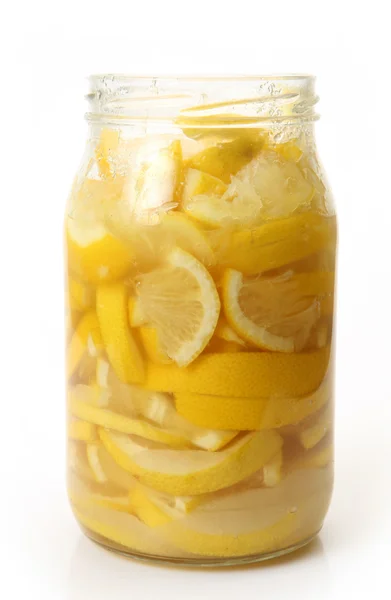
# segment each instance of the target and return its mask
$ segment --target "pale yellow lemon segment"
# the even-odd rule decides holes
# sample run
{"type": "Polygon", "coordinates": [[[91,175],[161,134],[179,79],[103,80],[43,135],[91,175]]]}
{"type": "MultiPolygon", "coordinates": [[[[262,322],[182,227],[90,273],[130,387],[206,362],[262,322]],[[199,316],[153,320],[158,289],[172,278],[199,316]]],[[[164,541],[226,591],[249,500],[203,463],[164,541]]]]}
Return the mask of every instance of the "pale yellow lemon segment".
{"type": "Polygon", "coordinates": [[[87,459],[94,476],[96,483],[107,483],[107,478],[105,473],[101,466],[99,458],[99,445],[96,443],[88,443],[86,449],[87,459]]]}
{"type": "Polygon", "coordinates": [[[192,450],[172,451],[140,444],[131,437],[101,429],[99,433],[103,444],[120,466],[139,478],[141,482],[155,489],[169,494],[182,496],[202,494],[228,487],[249,476],[262,467],[281,447],[282,441],[279,435],[271,430],[247,435],[233,443],[227,448],[216,453],[199,450],[192,450]]]}
{"type": "Polygon", "coordinates": [[[283,219],[276,219],[254,228],[244,229],[233,233],[230,239],[230,243],[224,246],[218,259],[225,265],[241,272],[246,275],[255,275],[271,269],[275,269],[302,259],[319,251],[330,242],[330,237],[335,235],[335,219],[331,217],[325,217],[309,212],[299,214],[283,219]]]}
{"type": "Polygon", "coordinates": [[[267,487],[273,487],[277,485],[281,482],[282,477],[283,455],[281,450],[263,467],[263,484],[267,487]]]}
{"type": "Polygon", "coordinates": [[[132,257],[126,245],[120,240],[109,233],[103,225],[88,226],[69,219],[67,231],[67,250],[70,269],[88,282],[95,284],[106,281],[111,281],[121,278],[130,270],[132,263],[132,257]]]}
{"type": "Polygon", "coordinates": [[[172,522],[163,529],[161,534],[166,536],[168,540],[182,549],[197,555],[204,556],[233,557],[266,552],[271,550],[275,551],[289,545],[289,537],[295,531],[297,516],[293,513],[288,513],[268,527],[261,526],[245,533],[210,533],[187,526],[187,521],[172,522]]]}
{"type": "Polygon", "coordinates": [[[327,372],[331,348],[327,347],[318,351],[286,354],[270,352],[244,352],[220,354],[204,354],[186,368],[180,368],[176,365],[161,365],[149,364],[145,384],[148,389],[161,391],[216,395],[216,396],[260,398],[293,398],[307,395],[315,391],[320,385],[327,372]]]}
{"type": "Polygon", "coordinates": [[[250,129],[249,132],[229,142],[222,142],[210,147],[191,157],[188,162],[189,167],[202,171],[219,179],[226,183],[230,182],[231,176],[235,174],[258,154],[264,145],[264,138],[257,133],[252,133],[250,129]]]}
{"type": "Polygon", "coordinates": [[[72,439],[87,442],[95,442],[98,438],[97,433],[97,429],[95,425],[91,423],[77,419],[72,419],[68,425],[68,436],[72,439]]]}
{"type": "Polygon", "coordinates": [[[142,312],[142,308],[140,298],[136,296],[130,296],[128,300],[128,315],[129,325],[132,327],[139,327],[146,324],[146,319],[142,312]]]}
{"type": "Polygon", "coordinates": [[[281,275],[265,277],[244,278],[240,272],[232,269],[227,269],[223,277],[222,289],[224,310],[228,321],[235,331],[244,339],[261,348],[283,352],[291,352],[302,349],[305,345],[315,324],[320,316],[319,302],[315,296],[304,296],[298,289],[298,285],[292,272],[287,272],[281,275]]]}
{"type": "Polygon", "coordinates": [[[167,257],[165,266],[146,273],[140,277],[137,288],[137,294],[140,300],[142,312],[148,323],[156,329],[159,341],[164,352],[181,367],[188,365],[202,352],[212,336],[218,320],[220,309],[220,300],[213,280],[206,268],[190,254],[178,248],[174,248],[167,257]]]}
{"type": "Polygon", "coordinates": [[[128,298],[126,288],[121,282],[117,284],[108,284],[99,286],[96,293],[96,308],[102,336],[107,354],[114,369],[118,377],[123,381],[129,383],[141,383],[144,379],[144,365],[142,355],[132,334],[128,324],[128,298]]]}
{"type": "Polygon", "coordinates": [[[240,345],[245,348],[246,344],[243,338],[239,337],[235,330],[229,324],[223,315],[220,316],[218,323],[216,327],[214,335],[222,340],[236,344],[240,345]]]}
{"type": "Polygon", "coordinates": [[[163,555],[170,556],[176,555],[173,546],[157,537],[156,530],[150,528],[143,523],[135,516],[118,511],[114,511],[102,506],[93,506],[89,507],[74,505],[73,510],[75,515],[82,526],[94,534],[102,537],[122,547],[138,552],[149,554],[155,554],[158,552],[163,555]]]}
{"type": "MultiPolygon", "coordinates": [[[[159,507],[157,503],[151,500],[151,499],[141,486],[136,486],[130,493],[129,499],[132,509],[141,521],[150,527],[156,527],[170,522],[175,517],[169,514],[169,510],[165,510],[161,507],[159,507]]],[[[173,509],[171,512],[174,513],[173,509]]]]}
{"type": "Polygon", "coordinates": [[[160,364],[168,364],[172,363],[172,359],[170,359],[166,353],[162,350],[158,336],[157,330],[153,327],[145,326],[140,326],[137,331],[143,348],[148,359],[155,363],[160,364]]]}
{"type": "Polygon", "coordinates": [[[111,179],[115,176],[114,161],[114,156],[118,149],[120,142],[120,138],[119,131],[114,129],[104,128],[101,132],[100,138],[95,150],[95,155],[100,173],[103,179],[111,179]]]}
{"type": "Polygon", "coordinates": [[[325,436],[329,431],[332,425],[332,419],[333,417],[331,407],[329,406],[324,410],[323,410],[316,420],[308,426],[302,429],[299,433],[299,438],[300,442],[305,449],[310,449],[317,445],[325,436]]]}
{"type": "Polygon", "coordinates": [[[68,377],[72,376],[81,362],[86,353],[94,353],[98,354],[103,349],[103,343],[98,319],[95,311],[88,311],[80,320],[71,338],[67,351],[67,369],[68,377]]]}
{"type": "Polygon", "coordinates": [[[73,311],[78,311],[82,312],[93,307],[94,301],[94,294],[93,289],[89,286],[69,276],[68,281],[68,288],[69,308],[73,311]]]}
{"type": "Polygon", "coordinates": [[[184,392],[176,392],[175,397],[175,402],[178,413],[191,422],[199,426],[213,429],[234,430],[256,430],[283,427],[283,426],[298,423],[321,408],[327,401],[332,393],[327,385],[323,384],[318,390],[306,396],[287,398],[253,398],[191,394],[184,392]]]}
{"type": "Polygon", "coordinates": [[[169,445],[175,447],[185,447],[189,445],[188,440],[179,432],[167,430],[157,427],[148,422],[141,419],[133,419],[114,412],[107,409],[89,405],[78,398],[77,393],[70,391],[69,396],[69,409],[72,415],[76,417],[115,431],[136,435],[151,440],[169,445]]]}
{"type": "Polygon", "coordinates": [[[163,216],[160,223],[159,229],[156,233],[158,247],[157,252],[177,246],[192,255],[205,265],[208,266],[215,264],[215,256],[212,248],[206,236],[196,224],[184,214],[177,212],[172,212],[163,216]]]}

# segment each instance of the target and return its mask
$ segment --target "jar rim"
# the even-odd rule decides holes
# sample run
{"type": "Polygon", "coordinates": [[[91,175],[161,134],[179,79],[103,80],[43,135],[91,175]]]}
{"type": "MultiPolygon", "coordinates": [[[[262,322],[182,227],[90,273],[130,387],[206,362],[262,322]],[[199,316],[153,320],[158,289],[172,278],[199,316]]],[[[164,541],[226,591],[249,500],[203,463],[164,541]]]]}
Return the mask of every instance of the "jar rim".
{"type": "Polygon", "coordinates": [[[237,126],[254,126],[254,122],[277,121],[313,121],[318,118],[313,109],[318,100],[315,94],[315,76],[309,74],[289,73],[270,75],[168,75],[156,76],[148,75],[109,74],[93,74],[88,77],[90,90],[86,97],[90,105],[90,111],[86,116],[89,121],[107,120],[124,122],[133,120],[153,122],[170,121],[179,113],[192,117],[196,112],[199,117],[202,112],[210,118],[216,115],[229,114],[237,120],[237,126]]]}

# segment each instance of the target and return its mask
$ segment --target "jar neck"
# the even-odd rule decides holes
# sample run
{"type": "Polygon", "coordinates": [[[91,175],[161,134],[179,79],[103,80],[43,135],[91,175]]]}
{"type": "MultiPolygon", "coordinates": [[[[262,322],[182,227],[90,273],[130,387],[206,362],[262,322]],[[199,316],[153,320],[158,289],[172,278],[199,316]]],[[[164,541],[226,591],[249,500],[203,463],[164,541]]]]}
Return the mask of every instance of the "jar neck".
{"type": "Polygon", "coordinates": [[[260,127],[280,124],[285,126],[309,124],[319,118],[314,109],[318,99],[315,93],[315,77],[304,75],[294,75],[262,77],[216,77],[202,78],[170,77],[156,78],[106,74],[89,77],[90,91],[87,96],[90,108],[85,118],[92,123],[110,125],[136,125],[141,123],[158,124],[167,123],[180,119],[185,127],[199,126],[203,122],[208,129],[214,128],[260,127]]]}

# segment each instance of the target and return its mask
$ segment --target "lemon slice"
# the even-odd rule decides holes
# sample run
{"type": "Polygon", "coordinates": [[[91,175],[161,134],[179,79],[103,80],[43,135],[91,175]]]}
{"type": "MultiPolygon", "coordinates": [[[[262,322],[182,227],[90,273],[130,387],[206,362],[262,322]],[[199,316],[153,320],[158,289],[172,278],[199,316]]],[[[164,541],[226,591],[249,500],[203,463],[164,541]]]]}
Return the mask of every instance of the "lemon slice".
{"type": "Polygon", "coordinates": [[[119,131],[107,128],[102,129],[99,141],[95,149],[95,155],[98,165],[99,171],[103,179],[111,179],[115,176],[114,157],[119,148],[120,140],[120,136],[119,131]]]}
{"type": "Polygon", "coordinates": [[[132,327],[139,327],[146,324],[146,319],[142,312],[142,308],[140,299],[136,296],[130,296],[128,302],[128,311],[129,325],[132,327]]]}
{"type": "Polygon", "coordinates": [[[67,451],[67,463],[69,471],[68,474],[70,480],[72,476],[76,476],[85,481],[90,482],[95,482],[95,478],[87,459],[86,451],[86,447],[84,443],[73,441],[75,440],[68,440],[67,451]]]}
{"type": "Polygon", "coordinates": [[[69,269],[80,278],[88,282],[95,284],[105,281],[114,280],[124,276],[129,270],[132,264],[132,257],[127,246],[107,229],[107,214],[111,213],[117,205],[122,189],[122,182],[112,182],[87,179],[84,180],[74,198],[72,198],[66,225],[67,254],[69,269]]]}
{"type": "Polygon", "coordinates": [[[176,392],[175,397],[175,402],[178,413],[191,422],[199,426],[214,429],[231,430],[255,430],[276,428],[291,424],[298,423],[321,408],[328,400],[333,392],[326,381],[318,390],[306,396],[282,398],[256,398],[191,394],[184,392],[176,392]]]}
{"type": "Polygon", "coordinates": [[[178,550],[158,535],[156,529],[151,529],[139,520],[138,517],[118,511],[114,511],[102,506],[82,506],[79,508],[77,504],[73,509],[75,515],[81,525],[93,534],[102,537],[106,540],[106,545],[117,544],[121,547],[149,555],[156,555],[172,557],[178,555],[178,550]]]}
{"type": "Polygon", "coordinates": [[[202,195],[211,196],[220,196],[224,194],[227,189],[227,185],[220,179],[202,171],[190,167],[187,171],[183,189],[182,200],[182,206],[186,211],[186,207],[192,202],[192,198],[202,195]]]}
{"type": "Polygon", "coordinates": [[[325,410],[323,410],[316,420],[310,425],[302,429],[299,434],[299,439],[302,446],[306,449],[310,449],[317,445],[325,436],[329,431],[332,425],[332,414],[331,405],[328,405],[325,410]]]}
{"type": "Polygon", "coordinates": [[[318,351],[288,354],[269,352],[242,352],[226,354],[212,353],[203,355],[187,368],[180,368],[176,365],[162,365],[148,364],[146,384],[147,389],[177,393],[180,392],[232,397],[266,398],[270,397],[274,399],[279,397],[292,398],[307,395],[316,390],[324,379],[329,365],[330,355],[330,346],[318,351]]]}
{"type": "Polygon", "coordinates": [[[155,498],[153,502],[141,486],[138,486],[131,491],[129,498],[132,509],[139,519],[150,527],[156,527],[170,522],[175,518],[179,518],[184,515],[167,506],[159,506],[159,502],[155,498]]]}
{"type": "Polygon", "coordinates": [[[98,452],[98,448],[99,448],[98,444],[88,443],[86,449],[87,459],[94,476],[96,483],[107,483],[107,478],[100,464],[98,452]]]}
{"type": "Polygon", "coordinates": [[[144,378],[144,366],[142,357],[140,351],[128,325],[128,319],[127,292],[125,287],[122,283],[99,286],[96,293],[96,306],[97,314],[106,351],[111,363],[119,378],[123,381],[130,383],[141,383],[144,378]]]}
{"type": "Polygon", "coordinates": [[[96,426],[94,424],[76,419],[74,419],[69,422],[68,427],[68,436],[72,439],[87,442],[93,442],[98,439],[96,426]]]}
{"type": "Polygon", "coordinates": [[[259,155],[236,174],[227,190],[226,196],[231,199],[239,198],[240,203],[253,202],[255,206],[257,198],[260,209],[260,213],[263,218],[279,218],[286,217],[296,211],[309,209],[314,192],[314,188],[305,178],[299,167],[293,162],[287,161],[279,154],[269,150],[259,155]]]}
{"type": "Polygon", "coordinates": [[[227,342],[231,342],[239,345],[245,347],[245,342],[228,323],[224,316],[220,315],[218,323],[215,330],[215,336],[227,342]]]}
{"type": "Polygon", "coordinates": [[[186,366],[200,354],[207,344],[212,336],[218,320],[220,305],[219,297],[213,280],[203,265],[192,256],[179,248],[174,248],[167,257],[166,266],[154,270],[142,276],[138,284],[137,293],[141,303],[143,313],[149,324],[156,328],[161,346],[165,353],[180,366],[186,366]]]}
{"type": "Polygon", "coordinates": [[[73,375],[83,359],[86,355],[95,356],[101,352],[103,348],[103,344],[98,319],[95,311],[88,311],[80,320],[73,334],[68,347],[67,354],[67,371],[69,378],[73,375]]]}
{"type": "Polygon", "coordinates": [[[98,444],[97,458],[99,462],[99,466],[108,482],[117,488],[119,488],[128,494],[138,483],[136,478],[132,476],[129,472],[121,468],[104,447],[102,443],[98,444]]]}
{"type": "Polygon", "coordinates": [[[69,308],[73,311],[80,311],[82,312],[93,307],[94,301],[94,295],[93,291],[91,287],[69,276],[68,281],[68,288],[69,308]]]}
{"type": "MultiPolygon", "coordinates": [[[[118,410],[133,418],[143,421],[151,422],[162,428],[161,435],[157,432],[142,434],[140,426],[138,435],[166,443],[171,446],[175,446],[178,439],[182,441],[182,445],[193,445],[205,450],[216,451],[224,447],[236,437],[239,431],[219,431],[198,427],[177,414],[172,398],[167,394],[143,390],[133,386],[129,386],[118,381],[110,370],[106,374],[106,367],[102,365],[101,369],[104,388],[109,389],[112,395],[111,400],[114,410],[118,410]],[[169,442],[168,432],[175,434],[174,443],[169,442]]],[[[135,429],[132,433],[136,433],[135,429]]]]}
{"type": "Polygon", "coordinates": [[[185,215],[177,212],[170,212],[162,217],[158,230],[155,235],[158,246],[158,252],[165,248],[170,248],[174,245],[191,254],[199,261],[208,266],[215,264],[215,257],[211,246],[207,238],[197,225],[185,215]]]}
{"type": "Polygon", "coordinates": [[[69,479],[68,486],[68,494],[74,509],[76,505],[78,509],[83,508],[103,507],[114,511],[131,512],[131,508],[128,495],[118,495],[120,496],[98,493],[92,490],[77,476],[73,476],[69,479]]]}
{"type": "Polygon", "coordinates": [[[147,326],[141,326],[137,331],[141,341],[142,346],[148,359],[155,363],[160,364],[169,364],[173,362],[162,349],[160,343],[158,336],[157,330],[155,328],[147,326]]]}
{"type": "Polygon", "coordinates": [[[107,450],[120,465],[138,477],[142,483],[151,487],[169,494],[185,496],[201,494],[228,487],[249,476],[262,467],[281,447],[282,441],[279,435],[273,431],[265,431],[253,434],[248,434],[233,443],[226,449],[216,453],[199,450],[172,451],[159,448],[152,448],[138,443],[131,437],[101,429],[99,433],[101,439],[107,450]]]}
{"type": "Polygon", "coordinates": [[[155,426],[143,420],[137,418],[133,419],[103,408],[91,405],[81,399],[76,388],[70,390],[68,398],[69,408],[72,415],[78,418],[106,428],[125,433],[132,434],[167,445],[175,447],[184,447],[189,445],[188,440],[178,432],[163,429],[155,426]]]}
{"type": "MultiPolygon", "coordinates": [[[[205,530],[199,528],[199,523],[203,524],[202,520],[188,522],[188,520],[173,521],[159,530],[168,540],[187,552],[202,556],[214,556],[221,557],[244,556],[272,551],[274,552],[285,547],[289,546],[289,538],[297,526],[297,516],[293,513],[288,513],[271,525],[267,527],[253,525],[250,531],[243,533],[237,531],[238,527],[232,527],[233,533],[218,533],[212,529],[213,533],[208,532],[207,528],[211,521],[206,521],[205,530]]],[[[230,513],[227,517],[234,523],[238,521],[238,514],[230,513]]]]}
{"type": "Polygon", "coordinates": [[[281,449],[263,468],[263,484],[267,487],[273,487],[277,485],[281,482],[282,476],[283,455],[281,449]]]}
{"type": "Polygon", "coordinates": [[[222,287],[224,311],[229,323],[242,338],[261,348],[284,352],[290,352],[301,350],[305,345],[315,324],[319,318],[320,312],[319,302],[313,297],[303,297],[298,289],[293,272],[288,272],[282,275],[268,277],[246,278],[239,272],[228,268],[223,277],[222,287]]]}
{"type": "Polygon", "coordinates": [[[169,146],[163,146],[167,141],[164,137],[160,140],[157,135],[156,139],[152,138],[143,142],[135,151],[132,169],[132,177],[128,178],[124,187],[120,212],[116,216],[116,220],[112,221],[112,226],[123,230],[133,223],[151,225],[159,223],[161,215],[177,206],[180,200],[182,181],[182,173],[183,167],[181,142],[175,139],[169,146]]]}
{"type": "Polygon", "coordinates": [[[255,275],[264,271],[275,269],[304,258],[316,253],[329,244],[336,235],[335,217],[323,217],[315,213],[307,212],[291,216],[285,219],[276,219],[252,229],[243,229],[232,234],[229,244],[224,244],[218,255],[218,260],[224,265],[239,271],[246,275],[255,275]]]}
{"type": "Polygon", "coordinates": [[[264,138],[257,133],[249,132],[231,141],[218,143],[205,149],[191,157],[188,162],[189,167],[202,171],[219,179],[226,183],[230,182],[231,176],[235,174],[258,154],[264,145],[264,138]]]}

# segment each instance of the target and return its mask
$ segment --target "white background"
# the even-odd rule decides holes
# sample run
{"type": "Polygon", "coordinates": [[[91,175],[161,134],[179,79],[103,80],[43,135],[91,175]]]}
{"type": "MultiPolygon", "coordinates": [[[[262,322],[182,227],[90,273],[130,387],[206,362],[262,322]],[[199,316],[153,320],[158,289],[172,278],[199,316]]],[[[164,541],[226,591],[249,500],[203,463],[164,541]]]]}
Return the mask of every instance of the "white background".
{"type": "Polygon", "coordinates": [[[0,44],[2,71],[0,77],[2,118],[1,131],[1,318],[2,375],[0,451],[0,597],[59,600],[183,598],[295,598],[316,600],[375,597],[379,599],[391,597],[389,573],[391,553],[391,353],[390,296],[391,216],[390,37],[385,0],[368,2],[323,0],[231,3],[214,1],[106,2],[50,2],[25,0],[2,9],[0,44]],[[69,187],[81,155],[86,134],[84,111],[85,76],[93,72],[127,72],[136,74],[209,73],[257,74],[307,71],[317,75],[322,119],[317,126],[319,149],[335,193],[340,220],[337,383],[336,484],[332,506],[321,536],[309,549],[286,559],[258,567],[206,572],[155,567],[122,560],[100,549],[82,537],[67,506],[64,478],[64,428],[62,214],[69,187]]]}

